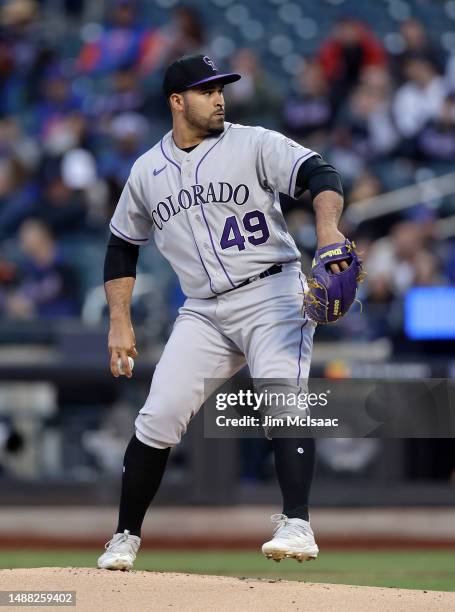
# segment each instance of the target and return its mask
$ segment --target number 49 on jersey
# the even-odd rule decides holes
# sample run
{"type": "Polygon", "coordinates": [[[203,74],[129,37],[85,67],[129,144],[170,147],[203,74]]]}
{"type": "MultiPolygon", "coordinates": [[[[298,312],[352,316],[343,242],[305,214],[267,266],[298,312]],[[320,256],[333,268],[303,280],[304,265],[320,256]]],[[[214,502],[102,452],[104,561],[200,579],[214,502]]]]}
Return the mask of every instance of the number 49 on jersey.
{"type": "Polygon", "coordinates": [[[221,238],[220,245],[223,250],[236,246],[241,251],[245,249],[245,240],[256,246],[264,243],[269,239],[270,235],[265,216],[261,211],[256,210],[246,213],[242,218],[242,222],[243,228],[240,227],[236,216],[231,216],[226,219],[221,238]]]}

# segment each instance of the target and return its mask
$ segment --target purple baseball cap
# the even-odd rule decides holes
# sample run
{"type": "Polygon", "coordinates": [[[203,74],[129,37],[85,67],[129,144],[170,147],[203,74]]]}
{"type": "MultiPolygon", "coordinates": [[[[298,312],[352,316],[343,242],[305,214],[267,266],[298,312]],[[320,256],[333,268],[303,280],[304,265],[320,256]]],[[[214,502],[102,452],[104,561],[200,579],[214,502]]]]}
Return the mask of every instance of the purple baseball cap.
{"type": "Polygon", "coordinates": [[[163,81],[163,88],[166,98],[173,93],[179,93],[188,89],[213,81],[220,81],[225,84],[237,81],[241,78],[241,75],[234,73],[220,73],[214,61],[210,56],[201,54],[183,56],[171,64],[166,70],[163,81]]]}

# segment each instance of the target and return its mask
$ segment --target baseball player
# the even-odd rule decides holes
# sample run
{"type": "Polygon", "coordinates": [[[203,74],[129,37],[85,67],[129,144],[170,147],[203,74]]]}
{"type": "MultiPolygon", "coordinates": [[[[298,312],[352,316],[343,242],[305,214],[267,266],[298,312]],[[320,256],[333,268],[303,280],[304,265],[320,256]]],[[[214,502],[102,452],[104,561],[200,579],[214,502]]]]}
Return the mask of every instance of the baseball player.
{"type": "MultiPolygon", "coordinates": [[[[266,129],[226,123],[223,87],[241,78],[237,73],[221,73],[210,56],[190,55],[179,59],[167,68],[162,86],[172,114],[173,129],[135,162],[110,223],[111,234],[105,261],[105,288],[110,311],[109,347],[111,374],[132,376],[129,358],[137,357],[130,308],[139,248],[146,245],[152,235],[159,250],[175,270],[187,299],[179,311],[173,330],[153,375],[150,393],[136,420],[135,433],[125,452],[118,523],[115,533],[98,561],[98,567],[113,570],[131,570],[140,544],[141,527],[146,512],[159,487],[171,448],[178,444],[190,421],[206,399],[204,379],[228,379],[247,363],[253,379],[283,379],[298,392],[308,379],[315,322],[306,317],[304,305],[305,278],[301,271],[299,250],[288,232],[279,203],[280,192],[296,198],[309,189],[315,211],[318,248],[330,248],[346,240],[337,228],[342,208],[342,188],[339,174],[316,153],[277,133],[266,129]]],[[[272,439],[277,475],[283,498],[283,512],[272,516],[276,533],[261,549],[268,558],[315,559],[319,553],[309,521],[308,500],[314,467],[315,447],[314,439],[281,437],[268,430],[264,433],[272,439]]],[[[331,275],[341,277],[349,266],[349,257],[335,249],[339,259],[328,259],[331,275]]]]}

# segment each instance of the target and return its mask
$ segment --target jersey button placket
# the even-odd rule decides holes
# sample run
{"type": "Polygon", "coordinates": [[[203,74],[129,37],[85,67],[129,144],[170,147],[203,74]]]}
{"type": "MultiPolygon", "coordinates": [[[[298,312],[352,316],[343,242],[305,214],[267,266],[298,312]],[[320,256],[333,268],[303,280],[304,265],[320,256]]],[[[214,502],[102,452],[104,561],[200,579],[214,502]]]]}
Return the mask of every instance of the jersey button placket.
{"type": "MultiPolygon", "coordinates": [[[[219,289],[214,281],[220,278],[217,268],[214,264],[213,259],[214,255],[210,244],[207,240],[207,228],[200,210],[200,204],[196,205],[194,201],[191,206],[187,211],[187,217],[192,229],[199,251],[201,257],[210,276],[212,288],[217,292],[219,289]]],[[[182,186],[193,196],[192,180],[193,176],[193,165],[190,158],[186,158],[182,163],[182,186]]]]}
{"type": "Polygon", "coordinates": [[[189,179],[191,179],[192,173],[192,164],[190,158],[186,158],[185,161],[184,165],[185,171],[185,176],[189,179]]]}

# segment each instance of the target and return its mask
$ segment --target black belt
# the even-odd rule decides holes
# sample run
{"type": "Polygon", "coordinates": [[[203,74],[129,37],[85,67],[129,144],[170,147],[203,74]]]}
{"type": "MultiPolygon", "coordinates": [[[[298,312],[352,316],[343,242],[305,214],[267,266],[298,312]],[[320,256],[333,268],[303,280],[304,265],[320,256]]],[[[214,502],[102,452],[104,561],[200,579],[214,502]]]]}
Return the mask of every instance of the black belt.
{"type": "Polygon", "coordinates": [[[244,281],[240,284],[226,291],[227,292],[231,291],[236,289],[247,285],[259,279],[262,279],[272,275],[274,275],[282,272],[283,266],[280,264],[275,264],[263,272],[255,276],[249,278],[244,281]]]}

